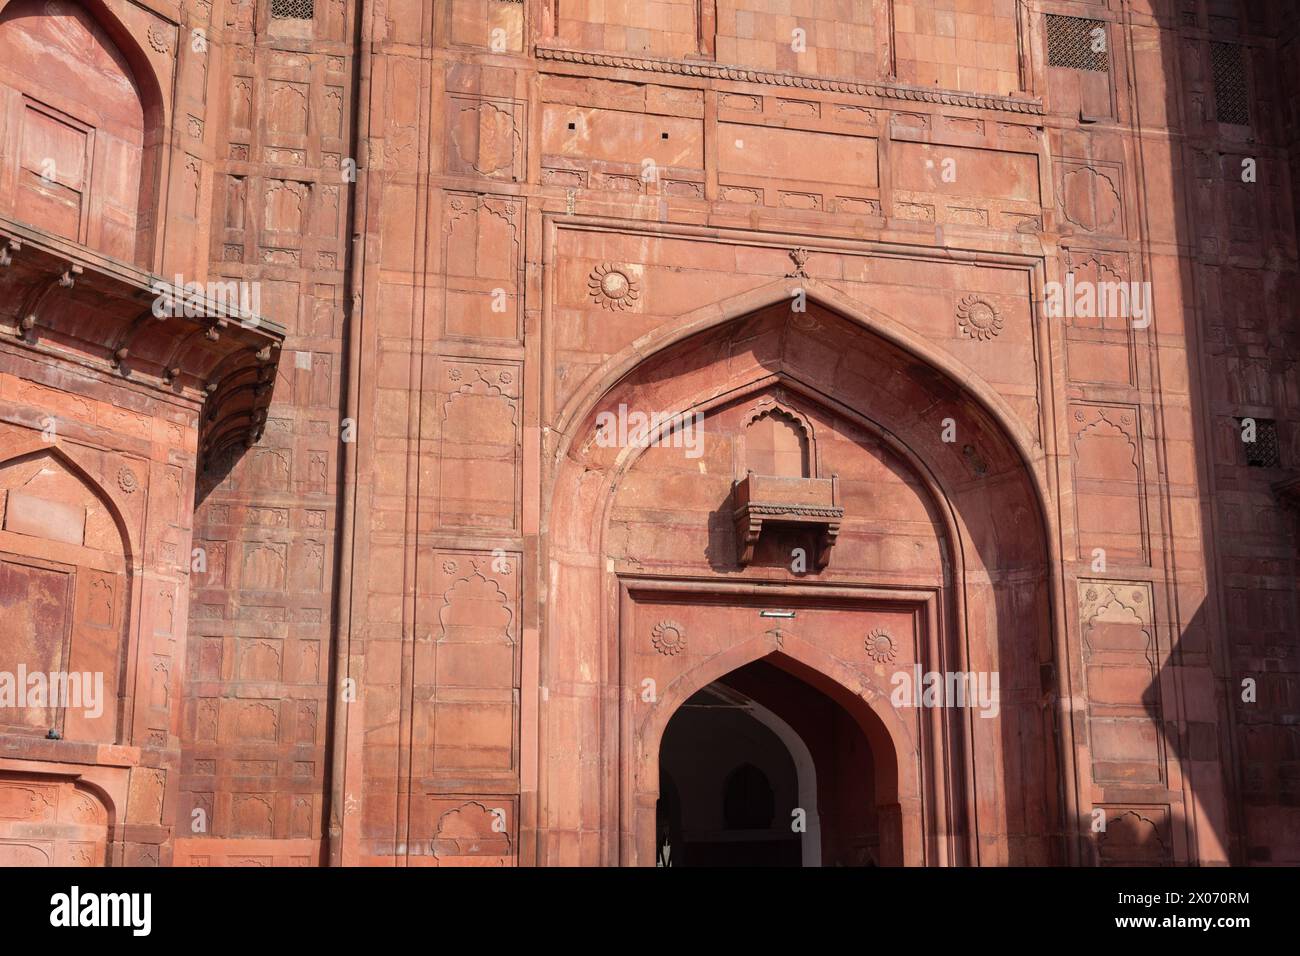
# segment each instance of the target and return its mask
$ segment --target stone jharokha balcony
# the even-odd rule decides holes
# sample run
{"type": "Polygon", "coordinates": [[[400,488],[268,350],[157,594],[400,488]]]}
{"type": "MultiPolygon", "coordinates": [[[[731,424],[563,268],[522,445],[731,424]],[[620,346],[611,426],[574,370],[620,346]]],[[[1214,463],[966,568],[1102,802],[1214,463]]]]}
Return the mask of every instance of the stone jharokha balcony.
{"type": "Polygon", "coordinates": [[[845,512],[839,504],[838,475],[824,478],[788,477],[759,475],[750,470],[745,478],[735,482],[734,493],[736,506],[733,514],[736,529],[738,564],[745,566],[752,562],[756,545],[763,529],[796,527],[814,529],[817,533],[817,544],[813,564],[818,570],[826,567],[845,512]]]}

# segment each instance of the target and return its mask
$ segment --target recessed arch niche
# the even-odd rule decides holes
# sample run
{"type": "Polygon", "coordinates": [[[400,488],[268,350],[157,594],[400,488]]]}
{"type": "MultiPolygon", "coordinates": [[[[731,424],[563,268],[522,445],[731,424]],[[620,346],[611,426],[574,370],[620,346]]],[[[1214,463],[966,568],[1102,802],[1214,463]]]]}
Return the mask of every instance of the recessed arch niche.
{"type": "MultiPolygon", "coordinates": [[[[118,509],[102,488],[59,448],[53,447],[19,454],[0,463],[0,667],[0,672],[78,675],[78,700],[67,707],[52,699],[44,705],[2,710],[5,731],[45,736],[52,729],[63,739],[114,744],[125,740],[127,636],[131,615],[133,572],[130,546],[118,509]]],[[[134,472],[124,465],[121,480],[137,480],[134,472]]]]}
{"type": "Polygon", "coordinates": [[[151,269],[164,122],[162,94],[147,56],[117,18],[98,0],[11,0],[0,4],[0,138],[0,214],[129,263],[151,269]]]}
{"type": "Polygon", "coordinates": [[[785,296],[700,311],[703,316],[613,359],[561,413],[550,511],[544,529],[553,599],[542,651],[543,681],[554,686],[589,675],[603,706],[583,733],[606,757],[600,764],[572,765],[544,738],[540,828],[564,830],[553,796],[559,791],[601,820],[602,862],[647,862],[643,806],[656,785],[644,761],[666,705],[718,669],[711,663],[745,646],[754,659],[804,647],[814,673],[842,672],[831,682],[875,715],[898,767],[895,799],[903,819],[901,860],[910,863],[1010,863],[1065,859],[1057,729],[1053,709],[1038,706],[1055,653],[1049,546],[1039,486],[1024,452],[1033,441],[971,377],[969,387],[951,374],[952,364],[906,347],[883,318],[864,310],[834,309],[834,295],[813,295],[796,328],[785,296]],[[809,465],[840,476],[845,514],[841,539],[825,571],[803,577],[772,560],[739,567],[725,507],[747,418],[766,401],[808,418],[818,439],[809,465]],[[890,703],[890,676],[903,664],[948,672],[998,672],[1001,707],[983,718],[973,708],[901,711],[890,703]],[[597,416],[623,405],[653,413],[703,416],[703,455],[691,461],[667,440],[618,449],[592,441],[597,416]],[[705,621],[702,631],[686,619],[683,647],[671,656],[654,652],[638,612],[646,580],[663,589],[688,583],[688,596],[664,612],[676,621],[693,606],[749,607],[744,622],[705,621]],[[775,637],[754,596],[760,592],[776,601],[826,609],[841,601],[860,610],[859,624],[836,624],[838,645],[794,622],[775,637]],[[897,631],[894,658],[876,661],[867,652],[872,614],[897,631]],[[943,441],[943,419],[958,421],[961,442],[943,441]],[[657,690],[652,702],[640,693],[647,678],[657,690]],[[1000,859],[987,846],[1010,847],[1000,859]]]}

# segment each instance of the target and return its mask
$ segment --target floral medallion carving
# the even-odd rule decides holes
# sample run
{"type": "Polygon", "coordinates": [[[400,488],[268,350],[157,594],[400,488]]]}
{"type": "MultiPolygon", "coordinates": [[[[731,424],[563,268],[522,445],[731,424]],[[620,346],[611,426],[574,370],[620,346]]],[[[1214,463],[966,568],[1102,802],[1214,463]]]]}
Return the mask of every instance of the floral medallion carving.
{"type": "Polygon", "coordinates": [[[1089,166],[1076,166],[1067,170],[1062,177],[1060,198],[1063,214],[1069,222],[1083,230],[1093,232],[1105,231],[1119,223],[1122,209],[1120,194],[1112,175],[1089,166]]]}
{"type": "Polygon", "coordinates": [[[170,47],[169,40],[168,31],[159,24],[151,24],[147,30],[147,34],[150,45],[157,53],[167,53],[170,47]]]}
{"type": "Polygon", "coordinates": [[[679,623],[669,620],[662,620],[654,626],[651,636],[653,645],[658,652],[666,656],[674,656],[682,652],[686,646],[686,637],[684,629],[679,623]]]}
{"type": "Polygon", "coordinates": [[[117,481],[120,488],[125,494],[132,494],[138,489],[139,485],[138,479],[134,472],[127,466],[122,466],[117,475],[117,481]]]}
{"type": "Polygon", "coordinates": [[[601,307],[613,311],[624,311],[633,307],[640,295],[640,284],[626,267],[621,267],[605,261],[593,269],[590,274],[588,284],[590,295],[601,307]]]}
{"type": "Polygon", "coordinates": [[[1004,320],[994,306],[975,295],[968,295],[959,302],[957,308],[958,323],[961,330],[968,337],[981,341],[990,339],[998,335],[1003,328],[1004,320]]]}
{"type": "Polygon", "coordinates": [[[897,654],[897,646],[891,635],[884,628],[876,628],[870,632],[865,641],[867,656],[877,663],[884,664],[892,662],[897,654]]]}

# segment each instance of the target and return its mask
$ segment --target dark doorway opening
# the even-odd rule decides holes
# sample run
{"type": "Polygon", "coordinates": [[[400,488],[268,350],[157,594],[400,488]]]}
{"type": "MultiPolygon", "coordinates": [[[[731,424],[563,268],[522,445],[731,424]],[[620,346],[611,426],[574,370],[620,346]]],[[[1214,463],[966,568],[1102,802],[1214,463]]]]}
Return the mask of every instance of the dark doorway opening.
{"type": "Polygon", "coordinates": [[[752,705],[724,685],[715,682],[692,696],[670,720],[661,747],[657,845],[661,866],[799,866],[801,862],[801,835],[792,828],[792,814],[800,801],[795,761],[779,736],[754,715],[752,705]]]}
{"type": "Polygon", "coordinates": [[[697,692],[683,704],[668,722],[660,745],[660,783],[656,819],[656,850],[659,866],[777,866],[874,865],[880,855],[871,749],[859,726],[838,703],[766,659],[741,667],[697,692]]]}

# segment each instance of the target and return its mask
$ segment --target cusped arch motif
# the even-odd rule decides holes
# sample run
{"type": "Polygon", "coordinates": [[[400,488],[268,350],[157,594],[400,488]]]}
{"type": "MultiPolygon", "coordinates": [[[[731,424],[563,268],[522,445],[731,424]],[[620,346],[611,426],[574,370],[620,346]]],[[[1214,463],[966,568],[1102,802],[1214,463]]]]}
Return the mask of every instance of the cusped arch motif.
{"type": "Polygon", "coordinates": [[[438,626],[430,643],[420,642],[416,650],[415,682],[423,697],[428,690],[430,702],[426,712],[432,728],[432,765],[438,772],[475,769],[508,773],[516,764],[518,715],[514,703],[518,688],[519,644],[514,600],[502,587],[502,579],[510,574],[510,563],[498,564],[498,559],[470,560],[471,570],[445,572],[450,578],[437,613],[438,626]]]}
{"type": "Polygon", "coordinates": [[[513,850],[509,829],[505,827],[502,808],[490,808],[481,802],[468,801],[441,814],[437,821],[432,845],[433,855],[440,859],[450,857],[474,857],[509,858],[513,850]]]}
{"type": "Polygon", "coordinates": [[[1124,416],[1118,425],[1108,417],[1117,413],[1111,409],[1096,409],[1091,420],[1087,421],[1083,412],[1076,413],[1076,421],[1082,425],[1074,436],[1073,441],[1076,470],[1080,477],[1105,479],[1118,477],[1117,469],[1131,468],[1136,475],[1140,468],[1138,444],[1131,433],[1134,427],[1131,415],[1124,416]]]}
{"type": "MultiPolygon", "coordinates": [[[[441,628],[437,643],[503,643],[513,646],[516,642],[513,630],[513,613],[509,605],[509,597],[496,582],[476,567],[469,574],[458,577],[443,594],[439,617],[441,628]]],[[[455,574],[456,564],[448,560],[450,568],[447,573],[455,574]]]]}
{"type": "Polygon", "coordinates": [[[819,471],[812,423],[801,413],[770,396],[764,396],[743,418],[745,448],[741,457],[747,469],[760,474],[787,477],[816,478],[819,471]],[[771,433],[766,436],[760,435],[765,423],[771,433]],[[799,461],[791,461],[797,455],[799,461]],[[781,428],[787,429],[783,435],[781,428]]]}

